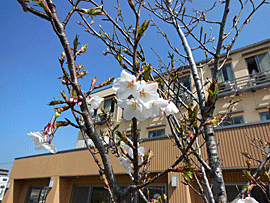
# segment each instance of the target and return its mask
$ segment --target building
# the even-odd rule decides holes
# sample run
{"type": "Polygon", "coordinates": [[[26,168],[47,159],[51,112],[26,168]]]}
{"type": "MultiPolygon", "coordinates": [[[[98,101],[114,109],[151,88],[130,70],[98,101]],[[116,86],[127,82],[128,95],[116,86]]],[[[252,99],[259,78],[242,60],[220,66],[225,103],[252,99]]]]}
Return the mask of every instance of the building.
{"type": "MultiPolygon", "coordinates": [[[[270,94],[269,90],[270,84],[270,39],[232,51],[229,59],[221,71],[218,81],[222,91],[218,96],[216,113],[224,114],[233,95],[237,92],[236,99],[243,100],[236,104],[231,114],[230,120],[224,123],[220,127],[215,129],[216,137],[219,142],[219,149],[229,200],[233,198],[238,188],[248,181],[242,174],[242,170],[246,168],[246,159],[240,154],[247,151],[257,159],[261,159],[261,154],[256,149],[250,145],[250,141],[246,135],[253,137],[259,137],[264,141],[269,140],[270,132],[270,116],[267,107],[270,101],[270,94]]],[[[90,154],[86,148],[81,134],[79,134],[76,149],[68,151],[63,151],[56,154],[46,154],[15,159],[10,176],[10,186],[4,198],[4,202],[30,202],[34,200],[40,202],[52,202],[56,203],[75,202],[94,202],[98,198],[100,202],[110,202],[108,194],[98,175],[98,168],[90,154]]],[[[140,137],[143,141],[142,145],[147,149],[151,149],[154,153],[154,158],[148,170],[153,174],[157,174],[173,163],[176,157],[181,155],[179,151],[165,135],[170,135],[170,130],[165,117],[141,121],[138,126],[140,137]]],[[[148,187],[150,192],[150,198],[154,198],[159,194],[166,194],[169,203],[188,202],[202,202],[189,186],[182,184],[183,178],[180,173],[169,173],[148,187]]],[[[116,121],[120,123],[119,131],[125,130],[128,136],[131,131],[130,123],[122,119],[122,110],[114,104],[113,99],[115,92],[110,88],[94,93],[104,98],[103,106],[106,112],[111,113],[116,121]]],[[[116,157],[111,156],[114,170],[120,184],[126,185],[130,180],[116,157]]],[[[105,129],[106,115],[101,115],[99,108],[92,114],[98,132],[105,129]]],[[[185,69],[179,81],[192,91],[193,83],[189,70],[185,69]]],[[[204,68],[201,76],[204,80],[211,79],[212,68],[211,64],[204,68]]],[[[188,95],[182,94],[182,100],[190,102],[188,95]]],[[[255,187],[252,195],[260,194],[255,187]]],[[[264,197],[260,196],[258,201],[265,202],[264,197]]],[[[205,150],[202,155],[205,158],[205,150]]]]}
{"type": "Polygon", "coordinates": [[[8,178],[9,180],[8,176],[9,170],[5,169],[1,169],[0,167],[0,203],[1,203],[7,187],[9,187],[8,182],[8,178]]]}

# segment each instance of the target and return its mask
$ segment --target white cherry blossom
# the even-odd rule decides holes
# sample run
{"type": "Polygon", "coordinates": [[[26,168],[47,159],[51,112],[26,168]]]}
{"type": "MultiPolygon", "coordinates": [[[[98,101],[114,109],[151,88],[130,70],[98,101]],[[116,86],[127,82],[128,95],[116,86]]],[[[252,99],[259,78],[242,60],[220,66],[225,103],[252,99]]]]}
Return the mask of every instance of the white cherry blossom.
{"type": "Polygon", "coordinates": [[[147,102],[155,100],[159,98],[159,96],[157,92],[158,84],[156,82],[148,83],[146,83],[143,79],[140,84],[138,89],[139,93],[138,99],[142,100],[142,102],[147,103],[147,102]]]}
{"type": "Polygon", "coordinates": [[[145,109],[145,113],[143,114],[147,115],[148,119],[150,117],[154,118],[160,116],[160,113],[161,109],[165,109],[169,104],[168,101],[161,98],[158,98],[158,99],[150,101],[149,104],[149,108],[147,109],[145,109]]]}
{"type": "Polygon", "coordinates": [[[117,159],[120,161],[120,165],[124,168],[126,169],[126,173],[131,175],[132,169],[132,163],[131,162],[128,158],[120,157],[117,159]]]}
{"type": "Polygon", "coordinates": [[[172,114],[178,113],[179,111],[173,102],[164,99],[159,97],[159,95],[157,91],[158,87],[158,83],[154,82],[147,82],[143,80],[139,82],[136,81],[136,77],[130,74],[123,70],[121,73],[121,77],[115,80],[113,84],[113,89],[117,91],[118,103],[119,107],[123,108],[123,118],[126,120],[130,120],[134,117],[141,121],[143,121],[151,117],[153,118],[159,116],[163,116],[164,112],[168,116],[172,114]]]}
{"type": "Polygon", "coordinates": [[[260,203],[257,201],[252,197],[247,197],[244,199],[240,199],[235,203],[260,203]]]}
{"type": "Polygon", "coordinates": [[[88,102],[87,102],[90,106],[89,108],[90,112],[94,112],[94,109],[97,109],[100,104],[100,103],[105,99],[100,97],[96,95],[94,96],[89,98],[88,102]]]}
{"type": "MultiPolygon", "coordinates": [[[[131,175],[132,169],[132,163],[130,159],[126,157],[126,158],[122,156],[118,158],[122,167],[126,169],[126,173],[131,175]]],[[[146,151],[144,147],[139,147],[138,150],[138,163],[139,165],[143,163],[143,157],[146,151]]],[[[128,155],[132,158],[133,158],[133,152],[132,148],[127,145],[127,144],[122,141],[120,142],[120,146],[124,147],[127,152],[128,155]]]]}
{"type": "Polygon", "coordinates": [[[165,108],[161,108],[162,111],[165,112],[166,116],[172,115],[178,113],[179,111],[175,104],[171,101],[167,100],[168,104],[169,105],[165,108]]]}
{"type": "Polygon", "coordinates": [[[28,135],[33,138],[32,141],[36,146],[35,149],[38,150],[43,148],[46,149],[52,153],[56,153],[57,151],[57,149],[56,149],[54,144],[49,142],[48,137],[47,135],[44,135],[40,132],[30,132],[28,135]]]}
{"type": "Polygon", "coordinates": [[[143,110],[145,108],[141,102],[137,99],[132,98],[130,99],[118,100],[118,105],[125,110],[123,110],[123,118],[126,120],[130,120],[135,117],[136,118],[141,121],[143,121],[147,118],[144,117],[143,110]]]}
{"type": "Polygon", "coordinates": [[[235,203],[245,203],[245,200],[244,199],[240,199],[235,203]]]}
{"type": "Polygon", "coordinates": [[[253,198],[251,197],[246,197],[245,199],[245,203],[260,203],[253,198]]]}
{"type": "Polygon", "coordinates": [[[121,99],[126,99],[131,95],[136,98],[137,98],[139,93],[137,90],[138,90],[139,82],[136,81],[136,77],[128,73],[124,70],[121,73],[121,77],[116,79],[115,80],[112,87],[116,92],[117,90],[117,97],[121,99]]]}

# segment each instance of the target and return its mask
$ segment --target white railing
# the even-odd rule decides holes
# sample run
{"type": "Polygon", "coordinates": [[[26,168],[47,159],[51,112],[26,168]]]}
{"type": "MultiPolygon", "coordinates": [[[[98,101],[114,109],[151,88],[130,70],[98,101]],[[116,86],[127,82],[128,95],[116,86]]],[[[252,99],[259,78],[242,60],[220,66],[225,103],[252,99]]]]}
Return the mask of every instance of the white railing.
{"type": "Polygon", "coordinates": [[[218,94],[220,95],[218,96],[223,96],[227,95],[232,94],[235,92],[255,91],[255,90],[267,87],[270,87],[270,71],[265,71],[267,72],[263,72],[252,74],[238,78],[237,78],[233,80],[222,82],[220,84],[219,90],[222,92],[218,94]]]}

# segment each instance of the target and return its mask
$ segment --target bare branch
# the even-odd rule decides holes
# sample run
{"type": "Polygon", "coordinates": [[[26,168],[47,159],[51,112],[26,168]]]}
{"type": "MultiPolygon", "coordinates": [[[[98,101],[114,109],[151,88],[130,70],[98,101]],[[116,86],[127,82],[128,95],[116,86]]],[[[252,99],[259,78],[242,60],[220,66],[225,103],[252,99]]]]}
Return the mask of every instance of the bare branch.
{"type": "Polygon", "coordinates": [[[72,9],[70,11],[67,15],[65,19],[62,24],[65,30],[65,27],[73,13],[74,13],[77,6],[81,0],[77,0],[74,5],[72,2],[73,1],[70,1],[73,5],[72,9]]]}
{"type": "Polygon", "coordinates": [[[50,21],[50,16],[49,16],[46,14],[37,10],[32,8],[32,7],[27,5],[24,0],[17,0],[21,5],[23,9],[25,12],[29,12],[37,16],[46,20],[50,21]]]}

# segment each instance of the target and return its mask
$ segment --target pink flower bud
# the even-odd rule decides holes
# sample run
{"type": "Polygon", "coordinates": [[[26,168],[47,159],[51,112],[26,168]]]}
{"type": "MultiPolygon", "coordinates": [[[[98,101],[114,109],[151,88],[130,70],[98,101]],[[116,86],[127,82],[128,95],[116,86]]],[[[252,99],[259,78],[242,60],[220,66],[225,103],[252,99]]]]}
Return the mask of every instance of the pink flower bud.
{"type": "Polygon", "coordinates": [[[83,105],[82,104],[82,102],[80,101],[76,104],[79,106],[83,105]]]}
{"type": "Polygon", "coordinates": [[[83,100],[83,96],[81,95],[79,95],[78,98],[78,100],[83,100]]]}

